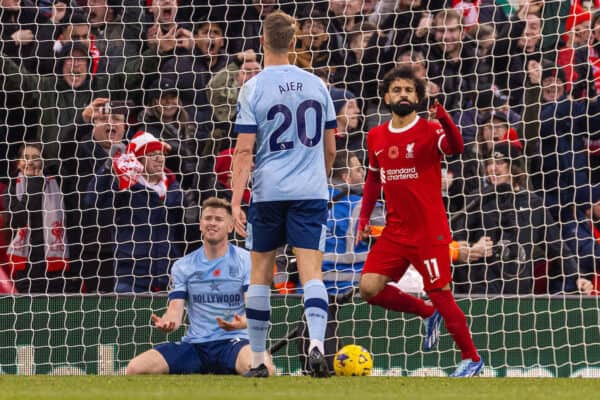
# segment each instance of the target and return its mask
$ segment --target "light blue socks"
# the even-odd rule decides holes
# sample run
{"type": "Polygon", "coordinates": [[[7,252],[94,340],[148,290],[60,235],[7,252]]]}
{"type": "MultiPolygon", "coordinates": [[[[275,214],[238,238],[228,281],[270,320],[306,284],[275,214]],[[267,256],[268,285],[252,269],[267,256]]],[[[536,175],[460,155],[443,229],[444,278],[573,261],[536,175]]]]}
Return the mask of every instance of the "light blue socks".
{"type": "Polygon", "coordinates": [[[326,288],[321,280],[314,279],[309,281],[303,286],[304,292],[304,313],[308,327],[310,341],[309,350],[316,346],[324,355],[324,348],[323,343],[325,339],[325,335],[328,316],[328,296],[326,288]]]}
{"type": "Polygon", "coordinates": [[[250,285],[246,295],[246,314],[250,344],[253,356],[252,368],[256,368],[261,364],[265,363],[266,340],[270,321],[270,287],[266,285],[250,285]]]}

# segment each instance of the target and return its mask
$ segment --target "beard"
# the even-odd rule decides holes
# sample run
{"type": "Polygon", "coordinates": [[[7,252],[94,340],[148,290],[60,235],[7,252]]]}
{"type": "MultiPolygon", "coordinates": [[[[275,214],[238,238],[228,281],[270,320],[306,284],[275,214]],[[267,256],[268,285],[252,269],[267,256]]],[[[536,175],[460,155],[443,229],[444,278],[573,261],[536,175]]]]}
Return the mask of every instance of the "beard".
{"type": "Polygon", "coordinates": [[[391,103],[389,107],[390,107],[391,112],[401,117],[407,116],[408,115],[415,111],[416,109],[417,104],[415,103],[410,102],[406,103],[406,102],[402,100],[395,103],[391,103]]]}

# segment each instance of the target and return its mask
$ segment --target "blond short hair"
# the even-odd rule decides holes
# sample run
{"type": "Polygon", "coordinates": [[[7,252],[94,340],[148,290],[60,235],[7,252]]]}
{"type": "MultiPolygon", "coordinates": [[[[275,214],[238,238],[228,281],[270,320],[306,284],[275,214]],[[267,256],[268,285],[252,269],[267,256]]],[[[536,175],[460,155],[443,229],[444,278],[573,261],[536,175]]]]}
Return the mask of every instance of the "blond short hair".
{"type": "Polygon", "coordinates": [[[281,11],[275,11],[267,16],[263,22],[264,42],[264,46],[270,51],[278,53],[285,53],[287,52],[294,37],[296,29],[295,19],[289,15],[281,11]]]}
{"type": "Polygon", "coordinates": [[[231,204],[227,200],[215,197],[211,197],[207,199],[202,203],[202,209],[210,208],[223,209],[231,216],[232,214],[232,208],[231,204]]]}

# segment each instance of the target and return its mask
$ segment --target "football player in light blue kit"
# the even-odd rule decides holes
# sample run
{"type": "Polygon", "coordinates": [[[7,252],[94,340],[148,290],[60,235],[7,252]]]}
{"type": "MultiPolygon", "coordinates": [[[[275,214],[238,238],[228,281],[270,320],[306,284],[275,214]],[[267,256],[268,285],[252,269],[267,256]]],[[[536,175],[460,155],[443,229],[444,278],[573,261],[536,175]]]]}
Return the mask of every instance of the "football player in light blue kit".
{"type": "MultiPolygon", "coordinates": [[[[172,288],[170,292],[168,309],[162,317],[152,315],[155,326],[164,332],[173,332],[179,328],[183,320],[184,310],[188,313],[189,327],[181,341],[164,343],[135,357],[127,367],[127,374],[181,374],[200,373],[223,374],[244,374],[250,369],[252,357],[248,340],[246,318],[244,314],[244,298],[250,279],[250,256],[247,251],[229,243],[228,236],[233,230],[231,206],[226,200],[210,198],[203,203],[200,227],[204,242],[204,246],[178,260],[172,268],[172,288]]],[[[268,372],[272,374],[274,369],[269,356],[265,355],[268,372]]]]}
{"type": "Polygon", "coordinates": [[[328,377],[329,373],[324,357],[323,344],[327,319],[328,297],[322,278],[321,268],[326,232],[328,191],[327,180],[335,155],[335,142],[336,114],[328,89],[320,78],[288,63],[288,52],[295,47],[295,20],[279,10],[264,19],[261,41],[264,51],[264,70],[244,84],[240,92],[235,130],[238,134],[233,163],[233,184],[232,207],[236,232],[247,237],[246,245],[251,251],[252,262],[251,283],[247,294],[246,311],[252,355],[252,369],[245,375],[249,377],[265,377],[268,373],[264,358],[270,315],[270,286],[272,282],[276,249],[286,243],[294,247],[300,276],[304,289],[304,309],[310,337],[309,364],[313,377],[328,377]],[[255,144],[256,152],[252,174],[252,197],[246,228],[246,217],[240,207],[243,192],[247,185],[252,168],[255,144]]]}

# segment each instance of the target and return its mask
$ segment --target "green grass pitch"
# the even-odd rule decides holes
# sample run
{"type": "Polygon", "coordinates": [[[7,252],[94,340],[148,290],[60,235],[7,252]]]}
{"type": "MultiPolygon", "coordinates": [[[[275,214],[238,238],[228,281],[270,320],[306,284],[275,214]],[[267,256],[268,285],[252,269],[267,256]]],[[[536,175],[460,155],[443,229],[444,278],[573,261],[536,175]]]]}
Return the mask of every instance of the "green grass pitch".
{"type": "Polygon", "coordinates": [[[48,376],[12,376],[2,375],[0,379],[0,399],[80,399],[85,400],[108,399],[159,399],[163,400],[246,399],[268,400],[321,399],[363,400],[370,399],[398,399],[423,400],[454,399],[460,400],[473,399],[525,400],[594,399],[600,398],[600,380],[575,378],[544,378],[540,379],[518,378],[479,378],[467,379],[388,377],[364,377],[320,379],[305,377],[275,377],[267,379],[250,379],[233,376],[139,376],[135,377],[119,376],[90,376],[70,377],[48,376]]]}

